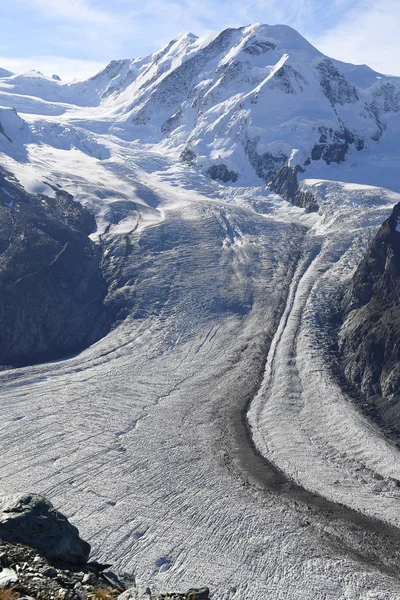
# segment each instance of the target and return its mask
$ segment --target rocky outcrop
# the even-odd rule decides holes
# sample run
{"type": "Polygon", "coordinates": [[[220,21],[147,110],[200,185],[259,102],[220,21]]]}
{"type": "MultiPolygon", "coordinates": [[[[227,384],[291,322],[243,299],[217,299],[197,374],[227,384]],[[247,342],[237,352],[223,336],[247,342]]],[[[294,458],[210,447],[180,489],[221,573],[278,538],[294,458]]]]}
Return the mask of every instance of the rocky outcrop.
{"type": "Polygon", "coordinates": [[[28,597],[34,600],[87,600],[91,597],[106,600],[165,600],[209,600],[209,588],[190,589],[185,593],[176,593],[152,594],[149,588],[137,587],[134,575],[116,573],[108,569],[112,565],[88,561],[91,546],[79,537],[79,532],[46,498],[33,494],[16,494],[0,495],[0,598],[2,589],[12,588],[12,595],[6,596],[8,600],[28,597]]]}
{"type": "Polygon", "coordinates": [[[299,92],[303,91],[305,87],[309,85],[306,79],[296,70],[291,66],[286,64],[276,71],[274,78],[270,80],[267,84],[268,89],[278,89],[284,93],[295,95],[299,92]]]}
{"type": "Polygon", "coordinates": [[[180,108],[179,110],[167,119],[163,125],[162,124],[161,130],[164,135],[169,135],[172,131],[178,127],[181,121],[182,117],[182,111],[180,108]]]}
{"type": "Polygon", "coordinates": [[[256,175],[266,182],[274,175],[287,160],[287,156],[283,154],[275,155],[270,152],[264,152],[260,154],[257,150],[257,146],[260,140],[258,136],[252,139],[247,139],[244,148],[245,154],[247,155],[249,162],[254,169],[256,175]]]}
{"type": "Polygon", "coordinates": [[[400,432],[400,312],[399,302],[400,292],[400,204],[396,204],[392,213],[379,230],[354,276],[343,303],[345,318],[340,332],[339,341],[343,370],[348,382],[370,400],[378,418],[400,432]]]}
{"type": "Polygon", "coordinates": [[[185,147],[180,156],[180,158],[182,161],[187,163],[188,165],[193,166],[196,164],[196,160],[197,158],[195,152],[188,147],[185,147]]]}
{"type": "Polygon", "coordinates": [[[315,66],[320,77],[320,84],[324,94],[333,107],[337,104],[341,105],[350,104],[354,104],[359,101],[357,90],[354,86],[350,84],[339,70],[329,58],[325,58],[315,66]]]}
{"type": "Polygon", "coordinates": [[[54,197],[28,193],[10,176],[3,172],[0,176],[0,365],[11,365],[18,366],[61,357],[78,351],[96,341],[108,331],[107,317],[103,302],[108,290],[101,270],[101,251],[88,237],[96,228],[94,216],[68,194],[54,187],[54,197]]]}
{"type": "Polygon", "coordinates": [[[20,494],[16,493],[0,496],[0,539],[5,541],[23,544],[34,548],[47,558],[71,564],[81,564],[87,562],[91,546],[80,538],[77,528],[70,524],[66,517],[56,510],[50,502],[41,496],[33,494],[20,494]]]}
{"type": "Polygon", "coordinates": [[[277,45],[272,42],[264,40],[255,40],[251,41],[244,46],[243,49],[244,52],[253,56],[259,56],[265,54],[270,51],[275,49],[277,45]]]}
{"type": "MultiPolygon", "coordinates": [[[[32,598],[36,600],[86,600],[90,598],[101,598],[105,600],[115,598],[135,583],[134,577],[128,575],[120,576],[107,570],[111,566],[93,562],[77,565],[50,560],[28,546],[0,540],[0,590],[12,588],[15,600],[19,598],[32,598]]],[[[6,599],[11,600],[10,594],[6,599]]]]}
{"type": "Polygon", "coordinates": [[[352,133],[344,127],[340,129],[336,130],[321,125],[318,129],[320,135],[319,142],[312,147],[311,154],[311,159],[316,161],[321,159],[325,161],[328,165],[332,163],[339,163],[344,162],[351,145],[354,144],[354,147],[359,151],[364,148],[364,141],[358,136],[352,133]]]}
{"type": "Polygon", "coordinates": [[[274,174],[268,184],[271,190],[272,191],[280,195],[286,200],[299,207],[304,208],[309,212],[318,211],[318,204],[314,196],[311,192],[305,192],[300,189],[298,183],[297,178],[297,174],[305,171],[298,165],[291,167],[285,164],[274,174]]]}
{"type": "Polygon", "coordinates": [[[207,171],[207,172],[211,178],[215,180],[219,180],[225,183],[230,182],[236,182],[238,178],[238,173],[232,170],[229,170],[225,164],[221,163],[222,164],[212,165],[207,171]]]}

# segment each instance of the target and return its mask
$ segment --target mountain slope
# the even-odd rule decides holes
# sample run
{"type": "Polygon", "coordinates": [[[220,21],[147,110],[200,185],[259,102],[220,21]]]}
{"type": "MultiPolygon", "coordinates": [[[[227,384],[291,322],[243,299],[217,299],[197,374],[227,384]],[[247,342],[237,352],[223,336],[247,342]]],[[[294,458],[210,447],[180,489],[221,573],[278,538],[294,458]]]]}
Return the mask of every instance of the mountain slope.
{"type": "Polygon", "coordinates": [[[388,429],[395,430],[398,436],[400,422],[398,412],[398,405],[400,398],[400,316],[398,302],[400,290],[400,205],[396,204],[392,213],[379,230],[353,277],[351,286],[346,295],[344,302],[346,317],[340,333],[340,342],[345,375],[352,385],[362,393],[376,409],[378,417],[388,429]]]}
{"type": "MultiPolygon", "coordinates": [[[[26,210],[15,215],[18,222],[37,209],[44,220],[57,192],[71,195],[95,215],[97,230],[81,238],[85,252],[69,261],[56,283],[62,290],[68,274],[78,279],[87,258],[102,256],[101,271],[107,292],[100,305],[109,319],[110,331],[77,355],[55,362],[2,371],[0,401],[3,413],[0,476],[8,485],[49,495],[78,525],[92,546],[95,558],[134,572],[139,583],[154,590],[180,589],[208,583],[215,597],[231,600],[270,598],[281,600],[398,600],[400,460],[398,450],[355,405],[333,375],[337,319],[345,293],[378,228],[398,201],[398,80],[326,58],[289,27],[253,25],[201,39],[191,34],[180,35],[158,52],[145,58],[113,62],[90,80],[67,85],[38,73],[12,76],[0,79],[0,164],[19,179],[26,210]]],[[[46,293],[34,321],[46,323],[46,293]]],[[[15,213],[4,196],[5,239],[7,215],[15,213]]],[[[59,210],[55,226],[65,225],[64,210],[59,210]]],[[[22,255],[16,229],[16,258],[22,255]]],[[[0,194],[7,196],[8,183],[0,184],[0,194]]]]}
{"type": "MultiPolygon", "coordinates": [[[[291,28],[284,26],[253,25],[237,29],[229,29],[212,39],[202,39],[190,34],[179,36],[159,52],[141,59],[114,61],[88,81],[66,85],[35,72],[0,79],[0,99],[10,101],[10,94],[26,95],[59,105],[65,116],[56,119],[98,129],[94,122],[102,122],[104,130],[125,139],[138,139],[159,144],[161,151],[168,151],[199,167],[213,178],[246,184],[262,179],[266,183],[284,166],[312,172],[311,177],[318,177],[318,170],[332,164],[358,160],[358,153],[395,153],[393,134],[400,128],[400,80],[381,75],[364,66],[349,65],[326,57],[291,28]],[[79,112],[72,106],[83,107],[79,112]]],[[[372,176],[371,167],[363,173],[364,179],[372,176]]],[[[40,110],[28,106],[22,111],[40,110]]]]}
{"type": "Polygon", "coordinates": [[[363,67],[346,65],[325,57],[296,32],[288,27],[256,25],[234,30],[226,30],[207,44],[191,35],[179,37],[147,63],[144,71],[127,87],[117,87],[104,104],[119,123],[132,128],[131,133],[157,141],[165,140],[161,146],[183,153],[183,157],[199,166],[215,178],[242,182],[254,180],[254,174],[267,182],[282,165],[306,167],[309,162],[339,163],[344,161],[351,149],[357,151],[374,146],[381,138],[390,121],[399,122],[400,85],[398,79],[385,77],[363,67]]]}

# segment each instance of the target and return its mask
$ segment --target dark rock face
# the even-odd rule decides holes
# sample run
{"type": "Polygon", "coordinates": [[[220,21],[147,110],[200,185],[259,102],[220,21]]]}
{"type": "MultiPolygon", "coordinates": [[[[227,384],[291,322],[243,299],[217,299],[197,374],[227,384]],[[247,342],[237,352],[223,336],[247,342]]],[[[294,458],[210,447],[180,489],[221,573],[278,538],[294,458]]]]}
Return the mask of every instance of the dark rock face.
{"type": "Polygon", "coordinates": [[[278,88],[283,92],[287,94],[297,94],[296,86],[301,93],[308,84],[308,83],[304,77],[290,65],[284,64],[275,74],[275,76],[267,85],[269,89],[273,89],[278,88]]]}
{"type": "Polygon", "coordinates": [[[224,183],[231,182],[236,182],[238,178],[238,174],[234,171],[228,169],[225,164],[217,164],[219,165],[214,165],[209,168],[207,172],[212,179],[217,180],[223,181],[224,183]]]}
{"type": "Polygon", "coordinates": [[[164,124],[162,125],[161,130],[164,135],[168,135],[175,129],[179,126],[181,119],[182,115],[182,111],[180,108],[179,110],[166,120],[164,124]]]}
{"type": "Polygon", "coordinates": [[[322,158],[329,166],[332,162],[339,163],[344,161],[352,143],[358,151],[364,149],[364,141],[344,127],[339,130],[335,130],[321,126],[318,130],[320,134],[319,143],[312,148],[311,155],[311,159],[316,161],[322,158]]]}
{"type": "Polygon", "coordinates": [[[320,84],[324,94],[333,107],[337,104],[343,105],[348,104],[353,104],[359,100],[356,88],[347,81],[343,75],[332,62],[329,58],[324,58],[316,67],[320,76],[320,84]]]}
{"type": "Polygon", "coordinates": [[[288,166],[288,158],[283,154],[277,155],[267,152],[260,154],[257,151],[257,144],[260,138],[255,138],[247,141],[245,147],[245,151],[250,163],[258,176],[266,182],[272,191],[280,195],[286,200],[297,206],[304,208],[309,212],[318,210],[318,205],[313,195],[309,192],[304,192],[299,189],[297,178],[298,173],[305,171],[298,165],[292,167],[288,166]]]}
{"type": "Polygon", "coordinates": [[[273,50],[277,47],[274,43],[267,41],[256,40],[249,43],[244,46],[243,51],[248,54],[255,56],[257,56],[265,54],[271,50],[273,50]]]}
{"type": "Polygon", "coordinates": [[[96,227],[93,215],[65,193],[55,188],[55,198],[29,194],[9,176],[0,172],[0,364],[18,366],[61,357],[82,349],[100,339],[108,330],[106,315],[103,303],[107,290],[101,271],[101,251],[87,237],[96,227]]]}
{"type": "Polygon", "coordinates": [[[49,559],[74,564],[87,563],[91,546],[80,538],[77,528],[70,524],[66,517],[53,508],[51,503],[41,496],[30,494],[11,494],[0,497],[0,539],[9,542],[24,544],[37,550],[49,559]]]}
{"type": "Polygon", "coordinates": [[[0,123],[0,134],[1,134],[11,143],[12,143],[12,139],[6,134],[3,126],[1,122],[0,123]]]}
{"type": "Polygon", "coordinates": [[[196,163],[196,157],[197,159],[195,152],[188,147],[186,147],[181,154],[180,157],[183,162],[185,162],[191,166],[195,165],[196,163]]]}
{"type": "Polygon", "coordinates": [[[244,149],[246,154],[251,165],[254,169],[257,175],[266,182],[268,182],[272,175],[286,162],[288,157],[283,154],[279,155],[274,155],[268,151],[262,154],[257,153],[257,145],[259,141],[260,137],[254,137],[256,138],[247,140],[244,149]]]}
{"type": "Polygon", "coordinates": [[[400,204],[396,204],[390,217],[381,227],[353,278],[352,284],[345,297],[343,306],[345,318],[339,337],[343,369],[347,380],[366,397],[376,396],[376,408],[384,422],[388,417],[393,426],[400,426],[400,309],[399,305],[400,289],[400,215],[400,204]]]}
{"type": "Polygon", "coordinates": [[[299,189],[297,178],[297,174],[304,171],[300,166],[290,167],[285,163],[273,176],[268,185],[272,191],[282,196],[286,200],[297,206],[304,208],[309,212],[318,211],[318,205],[312,193],[310,192],[304,192],[299,189]]]}

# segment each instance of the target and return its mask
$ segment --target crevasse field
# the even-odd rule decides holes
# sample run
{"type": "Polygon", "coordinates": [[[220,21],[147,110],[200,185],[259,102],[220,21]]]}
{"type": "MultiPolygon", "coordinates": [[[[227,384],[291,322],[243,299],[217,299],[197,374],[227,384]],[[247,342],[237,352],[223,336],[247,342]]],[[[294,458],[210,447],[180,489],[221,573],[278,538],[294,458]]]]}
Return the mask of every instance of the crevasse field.
{"type": "MultiPolygon", "coordinates": [[[[102,246],[120,284],[118,292],[126,305],[126,319],[103,339],[76,356],[55,362],[0,372],[2,413],[0,474],[4,487],[43,493],[76,524],[92,546],[93,557],[135,574],[140,584],[161,591],[208,585],[216,599],[277,600],[399,600],[400,453],[352,404],[335,379],[330,364],[333,352],[331,326],[341,295],[376,230],[400,199],[395,183],[396,148],[389,135],[377,148],[372,142],[359,153],[352,149],[344,165],[313,162],[299,185],[316,196],[320,212],[309,214],[270,192],[245,159],[238,141],[234,154],[226,159],[226,149],[235,146],[239,129],[226,131],[223,145],[212,132],[216,109],[225,115],[228,102],[239,120],[251,90],[261,93],[260,80],[269,82],[293,55],[310,57],[311,49],[273,29],[291,50],[269,67],[254,65],[253,79],[237,82],[223,96],[214,80],[208,93],[218,95],[209,113],[201,113],[195,132],[203,163],[186,165],[180,159],[187,120],[171,141],[157,140],[157,123],[121,120],[134,96],[137,81],[148,70],[144,87],[159,85],[189,54],[203,51],[211,41],[179,37],[163,54],[133,61],[118,99],[114,88],[95,104],[111,74],[68,87],[36,73],[0,79],[1,165],[16,175],[27,190],[52,195],[56,183],[95,212],[99,228],[92,238],[102,246]],[[224,155],[229,169],[241,164],[241,179],[227,184],[210,179],[204,169],[224,155]]],[[[207,68],[216,70],[222,58],[237,60],[243,39],[270,40],[272,32],[249,27],[200,66],[204,82],[207,68]]],[[[364,89],[372,84],[373,75],[363,70],[358,75],[364,89]]],[[[314,129],[303,120],[305,147],[314,129]]],[[[164,105],[159,92],[159,112],[151,106],[157,120],[164,105]]]]}

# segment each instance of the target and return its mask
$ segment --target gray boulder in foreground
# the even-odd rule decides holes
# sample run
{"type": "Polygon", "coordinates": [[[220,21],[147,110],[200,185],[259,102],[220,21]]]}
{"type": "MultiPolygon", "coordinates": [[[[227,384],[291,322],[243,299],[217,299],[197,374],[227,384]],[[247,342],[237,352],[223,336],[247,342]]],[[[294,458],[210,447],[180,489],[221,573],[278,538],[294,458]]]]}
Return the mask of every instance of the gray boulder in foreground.
{"type": "Polygon", "coordinates": [[[0,496],[0,539],[9,542],[23,544],[34,548],[48,559],[73,564],[82,564],[87,562],[90,551],[90,545],[79,537],[78,529],[72,525],[64,515],[57,511],[49,501],[40,495],[15,493],[0,496]]]}

